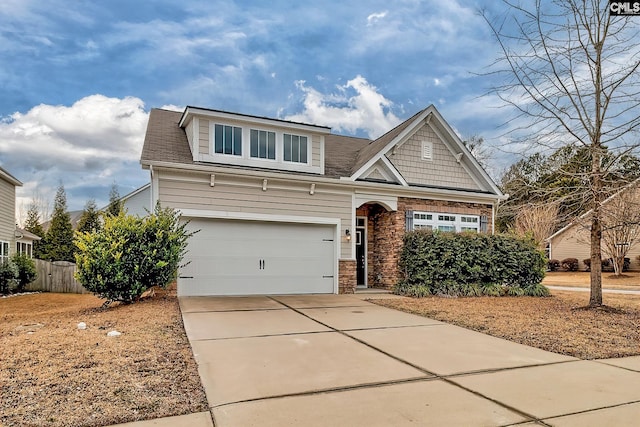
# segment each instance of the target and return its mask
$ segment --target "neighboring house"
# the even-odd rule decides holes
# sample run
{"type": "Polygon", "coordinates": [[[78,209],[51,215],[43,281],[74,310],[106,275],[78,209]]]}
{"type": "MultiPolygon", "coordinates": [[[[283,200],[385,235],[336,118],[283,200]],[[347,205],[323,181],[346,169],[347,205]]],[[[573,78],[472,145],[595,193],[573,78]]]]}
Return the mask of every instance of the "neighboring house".
{"type": "MultiPolygon", "coordinates": [[[[69,211],[70,220],[72,227],[73,231],[77,229],[78,223],[81,218],[84,211],[85,210],[76,210],[72,211],[69,211]]],[[[49,219],[41,224],[43,228],[44,231],[47,232],[51,224],[51,220],[49,219]]]]}
{"type": "Polygon", "coordinates": [[[398,261],[405,231],[418,228],[462,231],[493,232],[495,206],[504,196],[434,107],[430,106],[375,140],[335,135],[326,127],[188,106],[182,113],[157,109],[151,111],[141,159],[141,165],[151,173],[152,202],[179,209],[193,231],[199,230],[188,242],[187,265],[179,271],[178,295],[238,295],[261,294],[351,293],[358,287],[391,287],[399,280],[398,261]]]}
{"type": "MultiPolygon", "coordinates": [[[[584,270],[587,268],[582,260],[590,259],[590,221],[589,217],[592,211],[588,211],[579,218],[556,232],[546,239],[549,245],[549,259],[556,259],[560,261],[567,258],[576,258],[579,262],[579,269],[584,270]]],[[[633,210],[637,220],[637,213],[640,206],[633,197],[638,197],[640,200],[640,178],[625,187],[620,191],[607,199],[602,204],[604,212],[620,210],[620,207],[614,205],[621,203],[619,197],[625,197],[625,202],[630,202],[636,205],[629,207],[633,210]],[[629,199],[629,191],[634,191],[629,199]],[[607,208],[613,204],[614,208],[607,208]]],[[[640,270],[640,261],[637,259],[640,254],[640,241],[629,248],[629,251],[625,257],[630,258],[630,270],[640,270]]],[[[601,246],[602,256],[603,259],[609,258],[604,239],[601,246]]],[[[621,210],[620,214],[627,217],[628,221],[630,215],[625,215],[625,211],[621,210]]],[[[618,242],[624,244],[629,242],[618,242]]]]}
{"type": "Polygon", "coordinates": [[[41,240],[40,237],[23,229],[16,227],[15,231],[16,245],[16,252],[19,253],[26,254],[28,257],[33,258],[33,242],[41,240]]]}
{"type": "Polygon", "coordinates": [[[141,217],[146,216],[148,212],[152,210],[151,201],[151,184],[148,183],[124,196],[120,199],[127,214],[141,217]]]}
{"type": "Polygon", "coordinates": [[[0,262],[7,260],[13,253],[15,246],[15,236],[16,224],[15,220],[16,202],[16,186],[22,186],[21,182],[0,166],[0,262]]]}

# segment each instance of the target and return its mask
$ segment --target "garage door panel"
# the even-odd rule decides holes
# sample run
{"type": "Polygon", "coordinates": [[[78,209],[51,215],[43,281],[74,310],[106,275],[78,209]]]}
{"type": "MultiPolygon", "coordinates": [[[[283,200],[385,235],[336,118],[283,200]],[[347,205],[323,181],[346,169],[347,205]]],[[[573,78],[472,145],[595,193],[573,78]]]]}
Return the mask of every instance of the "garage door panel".
{"type": "Polygon", "coordinates": [[[336,254],[334,238],[335,226],[247,221],[193,219],[187,227],[190,231],[201,230],[189,240],[185,261],[191,262],[179,271],[178,289],[179,295],[232,295],[267,294],[334,293],[336,254]]]}

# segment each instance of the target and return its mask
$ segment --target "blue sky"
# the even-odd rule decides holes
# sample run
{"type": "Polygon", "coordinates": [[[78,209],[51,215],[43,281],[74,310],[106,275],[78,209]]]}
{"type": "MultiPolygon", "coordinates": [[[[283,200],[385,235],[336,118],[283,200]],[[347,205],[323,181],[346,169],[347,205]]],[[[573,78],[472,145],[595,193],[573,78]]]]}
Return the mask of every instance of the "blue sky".
{"type": "MultiPolygon", "coordinates": [[[[280,118],[293,118],[332,127],[336,133],[375,137],[432,103],[461,136],[482,135],[491,145],[500,145],[504,115],[493,96],[481,96],[492,85],[487,76],[479,76],[497,55],[497,47],[477,9],[498,7],[495,1],[344,1],[298,2],[274,0],[267,2],[238,1],[160,0],[137,2],[126,0],[2,0],[0,7],[0,164],[25,184],[18,192],[18,204],[26,205],[34,195],[52,202],[55,189],[61,181],[65,186],[70,210],[81,209],[89,198],[95,198],[100,206],[106,203],[110,186],[115,182],[122,196],[148,181],[148,174],[138,164],[149,109],[157,107],[178,108],[191,105],[280,118]]],[[[503,156],[495,155],[492,168],[497,171],[507,166],[503,156]]]]}

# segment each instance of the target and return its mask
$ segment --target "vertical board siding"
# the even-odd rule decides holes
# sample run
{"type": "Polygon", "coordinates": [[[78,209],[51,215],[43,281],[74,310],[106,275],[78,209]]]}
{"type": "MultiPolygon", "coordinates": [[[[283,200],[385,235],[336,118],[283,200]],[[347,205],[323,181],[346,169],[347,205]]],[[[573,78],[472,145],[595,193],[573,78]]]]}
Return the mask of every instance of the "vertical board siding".
{"type": "Polygon", "coordinates": [[[15,185],[0,178],[0,240],[9,242],[9,253],[13,254],[15,250],[15,185]]]}
{"type": "Polygon", "coordinates": [[[211,154],[209,151],[209,128],[210,124],[209,120],[201,118],[199,120],[199,153],[204,154],[211,154]]]}
{"type": "Polygon", "coordinates": [[[321,140],[319,136],[313,136],[312,139],[312,148],[311,152],[312,156],[312,166],[320,166],[321,160],[321,140]]]}
{"type": "Polygon", "coordinates": [[[427,185],[477,190],[479,187],[463,167],[456,160],[454,156],[431,128],[427,124],[416,132],[410,139],[397,149],[395,154],[387,153],[387,157],[409,183],[427,185]],[[429,141],[433,143],[432,160],[422,160],[422,141],[429,141]]]}
{"type": "Polygon", "coordinates": [[[91,293],[83,287],[80,283],[75,280],[74,275],[77,266],[73,263],[62,261],[57,261],[51,262],[37,259],[33,259],[36,265],[37,277],[35,281],[26,286],[26,290],[31,291],[37,291],[61,293],[69,293],[86,294],[91,293]]]}
{"type": "Polygon", "coordinates": [[[335,236],[341,239],[341,258],[351,258],[351,243],[342,238],[345,234],[346,229],[351,229],[351,193],[330,193],[317,186],[314,195],[310,195],[306,183],[296,188],[290,188],[291,183],[287,181],[288,188],[278,187],[278,181],[268,180],[267,191],[262,191],[262,178],[229,180],[217,179],[215,186],[211,188],[207,175],[199,177],[203,180],[182,181],[174,179],[159,178],[159,197],[163,205],[181,209],[203,210],[288,216],[340,218],[342,227],[340,236],[335,236]]]}

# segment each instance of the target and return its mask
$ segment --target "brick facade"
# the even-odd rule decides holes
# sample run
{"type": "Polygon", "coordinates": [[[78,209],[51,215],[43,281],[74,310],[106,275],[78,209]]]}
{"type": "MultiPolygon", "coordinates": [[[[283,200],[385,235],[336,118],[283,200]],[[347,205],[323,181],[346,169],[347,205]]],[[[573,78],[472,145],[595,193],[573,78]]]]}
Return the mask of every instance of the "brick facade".
{"type": "Polygon", "coordinates": [[[339,294],[351,294],[355,293],[357,277],[356,274],[356,260],[339,260],[339,282],[338,280],[339,289],[338,290],[339,294]]]}
{"type": "MultiPolygon", "coordinates": [[[[405,217],[406,211],[419,211],[487,216],[488,220],[488,232],[492,233],[492,206],[483,204],[404,198],[398,198],[398,211],[388,211],[378,204],[366,204],[356,209],[356,215],[368,217],[367,226],[367,243],[368,287],[379,288],[390,288],[398,282],[400,275],[398,264],[405,232],[405,217]]],[[[356,273],[354,264],[353,274],[354,278],[356,273]]]]}

